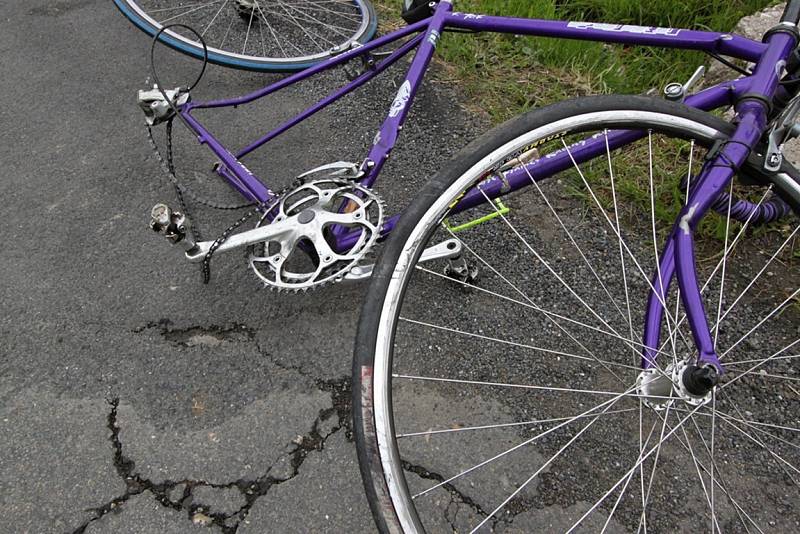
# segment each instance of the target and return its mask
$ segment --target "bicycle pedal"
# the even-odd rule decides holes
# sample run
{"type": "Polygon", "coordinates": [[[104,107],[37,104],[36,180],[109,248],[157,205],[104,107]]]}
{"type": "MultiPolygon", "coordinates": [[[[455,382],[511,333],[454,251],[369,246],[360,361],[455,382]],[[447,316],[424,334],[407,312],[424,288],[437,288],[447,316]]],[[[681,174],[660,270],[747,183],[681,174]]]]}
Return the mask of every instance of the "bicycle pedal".
{"type": "Polygon", "coordinates": [[[444,275],[457,281],[470,285],[476,281],[479,274],[479,269],[477,265],[469,265],[463,257],[460,257],[449,261],[447,266],[444,269],[444,275]]]}
{"type": "Polygon", "coordinates": [[[152,230],[164,236],[172,245],[179,244],[187,251],[195,248],[196,244],[189,231],[190,225],[189,219],[182,213],[171,209],[165,204],[161,203],[155,205],[151,211],[149,226],[152,230]]]}

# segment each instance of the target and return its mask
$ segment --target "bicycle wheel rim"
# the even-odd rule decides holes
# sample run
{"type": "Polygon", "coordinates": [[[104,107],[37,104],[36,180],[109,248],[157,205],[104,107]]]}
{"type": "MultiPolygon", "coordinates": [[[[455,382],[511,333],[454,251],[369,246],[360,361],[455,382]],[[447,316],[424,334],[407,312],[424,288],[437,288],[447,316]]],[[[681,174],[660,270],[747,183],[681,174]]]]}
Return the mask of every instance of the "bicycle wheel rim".
{"type": "MultiPolygon", "coordinates": [[[[363,44],[373,37],[377,29],[377,20],[372,5],[366,0],[353,0],[349,1],[360,12],[360,21],[357,27],[349,28],[350,36],[340,41],[328,42],[330,46],[314,53],[294,55],[285,57],[275,56],[262,57],[229,51],[210,45],[208,49],[210,63],[246,70],[284,72],[290,72],[305,69],[330,57],[334,49],[345,50],[354,43],[363,44]]],[[[114,0],[115,4],[126,17],[140,29],[152,37],[162,28],[162,24],[182,21],[172,17],[159,22],[137,3],[131,0],[114,0]]],[[[160,41],[174,49],[198,59],[203,59],[203,48],[199,42],[168,29],[159,36],[160,41]]],[[[226,5],[231,0],[212,0],[224,7],[234,8],[226,5]]],[[[263,15],[263,10],[258,15],[260,20],[263,15]]],[[[203,27],[199,31],[203,33],[203,27]]]]}
{"type": "MultiPolygon", "coordinates": [[[[458,180],[434,193],[429,189],[419,197],[435,198],[424,212],[408,213],[406,224],[401,222],[393,239],[400,244],[388,247],[373,284],[364,313],[380,316],[378,325],[365,326],[363,318],[360,328],[357,355],[361,352],[361,368],[354,367],[354,373],[365,374],[365,363],[370,358],[362,353],[375,353],[374,368],[366,371],[371,378],[371,384],[359,383],[361,389],[367,388],[369,398],[355,408],[368,411],[373,420],[376,451],[372,463],[380,462],[390,508],[385,504],[373,504],[373,510],[383,516],[389,526],[399,526],[404,532],[421,532],[423,527],[406,484],[406,477],[395,437],[395,416],[393,408],[392,384],[393,362],[399,313],[413,270],[407,267],[415,264],[425,244],[437,227],[434,221],[439,221],[448,210],[453,201],[489,167],[493,164],[497,153],[510,153],[535,144],[538,139],[545,139],[572,130],[573,125],[589,122],[598,127],[620,127],[643,124],[672,134],[679,133],[700,139],[707,146],[727,127],[722,123],[706,116],[687,114],[677,116],[668,112],[651,112],[646,110],[647,104],[622,108],[619,100],[595,99],[599,105],[615,105],[618,109],[611,112],[594,112],[552,122],[524,135],[515,138],[472,165],[458,180]],[[618,115],[624,110],[626,117],[622,121],[618,115]],[[603,113],[610,113],[617,117],[602,117],[603,113]]],[[[359,450],[362,455],[368,455],[369,442],[359,450]]],[[[370,430],[366,429],[364,439],[368,441],[370,430]]],[[[476,145],[471,145],[471,152],[477,152],[476,145]]],[[[435,301],[436,297],[430,294],[429,299],[435,301]]],[[[378,475],[374,473],[370,477],[377,479],[378,475]]],[[[362,461],[362,474],[366,468],[362,461]]],[[[367,475],[364,482],[370,484],[367,475]]]]}

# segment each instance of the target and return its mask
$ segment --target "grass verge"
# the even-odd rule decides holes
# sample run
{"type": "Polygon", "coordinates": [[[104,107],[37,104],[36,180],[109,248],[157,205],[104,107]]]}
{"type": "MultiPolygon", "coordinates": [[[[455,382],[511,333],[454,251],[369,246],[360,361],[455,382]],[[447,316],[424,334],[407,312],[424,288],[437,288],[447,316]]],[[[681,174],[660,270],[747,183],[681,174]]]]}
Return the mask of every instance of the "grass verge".
{"type": "MultiPolygon", "coordinates": [[[[673,81],[685,81],[697,66],[708,61],[704,54],[690,51],[640,47],[500,34],[463,34],[451,33],[442,38],[439,53],[449,74],[457,79],[466,95],[475,107],[486,111],[496,124],[531,108],[572,96],[590,93],[641,93],[673,81]]],[[[775,2],[768,0],[652,0],[645,2],[621,0],[457,0],[454,7],[460,11],[519,17],[600,22],[722,31],[730,31],[743,16],[753,13],[775,2]]],[[[397,0],[376,0],[381,17],[390,27],[398,22],[401,2],[397,0]]]]}
{"type": "MultiPolygon", "coordinates": [[[[698,52],[489,33],[479,34],[448,33],[441,40],[437,56],[444,68],[440,75],[457,84],[467,98],[466,107],[488,114],[493,123],[497,124],[530,109],[567,98],[587,94],[609,93],[638,94],[661,88],[670,81],[686,81],[698,65],[708,63],[708,57],[698,52]]],[[[627,0],[456,0],[455,7],[458,11],[533,18],[605,22],[722,31],[730,31],[741,18],[776,2],[768,0],[651,0],[647,2],[627,0]]],[[[640,177],[647,176],[646,159],[630,162],[630,179],[623,179],[618,183],[622,200],[635,211],[650,213],[650,185],[640,177]]],[[[670,228],[682,204],[682,196],[677,183],[657,183],[656,200],[656,217],[664,233],[670,228]]],[[[385,32],[404,24],[400,17],[401,2],[397,0],[375,0],[385,32]]],[[[703,221],[699,233],[714,240],[724,240],[725,224],[724,218],[711,216],[703,221]]],[[[654,162],[666,176],[677,174],[671,169],[672,159],[654,162]]],[[[679,152],[681,147],[676,145],[673,152],[679,152]]]]}

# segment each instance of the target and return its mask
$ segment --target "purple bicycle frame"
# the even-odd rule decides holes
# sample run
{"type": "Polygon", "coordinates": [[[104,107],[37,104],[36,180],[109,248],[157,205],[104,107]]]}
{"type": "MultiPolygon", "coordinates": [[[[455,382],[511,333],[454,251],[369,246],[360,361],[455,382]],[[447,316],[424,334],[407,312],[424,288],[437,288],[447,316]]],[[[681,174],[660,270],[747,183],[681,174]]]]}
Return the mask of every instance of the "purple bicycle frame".
{"type": "MultiPolygon", "coordinates": [[[[442,33],[448,28],[480,32],[484,31],[634,45],[689,49],[724,55],[756,63],[752,75],[707,89],[687,98],[685,104],[705,111],[734,104],[737,114],[737,129],[719,151],[714,162],[705,166],[663,249],[658,270],[651,282],[643,338],[642,369],[654,368],[659,349],[666,297],[672,280],[676,277],[697,350],[698,365],[714,365],[720,373],[725,371],[714,348],[695,270],[693,235],[697,225],[719,194],[725,190],[738,167],[742,165],[766,129],[768,106],[779,89],[780,69],[796,45],[795,36],[788,32],[773,32],[764,43],[724,33],[653,27],[501,17],[467,13],[453,13],[450,0],[440,0],[431,17],[335,56],[326,61],[252,93],[234,99],[187,103],[178,110],[202,144],[206,144],[220,161],[216,171],[247,199],[258,202],[269,202],[275,194],[241,163],[240,159],[369,81],[416,47],[416,55],[367,156],[361,164],[362,177],[359,182],[368,188],[374,185],[398,138],[442,33]],[[234,154],[226,148],[190,113],[195,109],[239,106],[266,96],[317,74],[358,58],[367,57],[371,51],[412,35],[391,54],[342,87],[234,154]]],[[[500,180],[486,180],[465,194],[452,211],[459,212],[529,185],[529,172],[535,170],[537,181],[606,153],[606,139],[589,139],[545,161],[537,160],[504,176],[506,185],[500,180]]],[[[610,149],[618,148],[646,135],[639,131],[614,131],[607,136],[610,149]]],[[[358,239],[358,233],[335,228],[336,248],[345,249],[358,239]]],[[[392,230],[399,216],[395,215],[385,222],[382,234],[386,235],[392,230]]]]}

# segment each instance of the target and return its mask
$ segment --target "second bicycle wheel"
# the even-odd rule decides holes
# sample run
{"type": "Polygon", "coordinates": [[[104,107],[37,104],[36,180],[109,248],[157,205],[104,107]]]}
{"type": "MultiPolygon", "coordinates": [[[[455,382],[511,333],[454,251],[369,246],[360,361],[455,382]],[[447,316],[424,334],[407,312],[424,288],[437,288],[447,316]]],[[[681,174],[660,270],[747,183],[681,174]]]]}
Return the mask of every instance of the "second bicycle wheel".
{"type": "MultiPolygon", "coordinates": [[[[373,37],[377,27],[377,19],[373,6],[366,0],[113,0],[121,12],[139,28],[152,36],[168,24],[179,23],[193,27],[205,40],[208,45],[209,60],[213,63],[246,70],[286,72],[301,70],[330,57],[334,48],[345,49],[355,42],[363,44],[373,37]]],[[[161,41],[177,50],[197,58],[203,58],[203,47],[193,34],[169,29],[158,37],[161,41]]]]}
{"type": "MultiPolygon", "coordinates": [[[[376,267],[359,325],[353,369],[354,419],[362,475],[375,520],[382,532],[797,532],[800,519],[800,336],[800,293],[795,240],[800,229],[795,219],[768,231],[726,216],[708,215],[702,224],[697,267],[713,338],[726,371],[714,393],[705,399],[692,399],[671,386],[674,371],[697,355],[674,286],[668,294],[656,375],[666,379],[667,389],[659,394],[641,386],[642,334],[646,301],[667,232],[690,187],[715,140],[729,135],[731,126],[713,116],[658,99],[627,97],[590,97],[537,110],[505,124],[470,145],[427,186],[403,215],[376,267]],[[503,199],[455,215],[452,210],[478,183],[487,191],[524,174],[530,185],[503,199]],[[458,239],[466,265],[447,266],[447,260],[416,263],[423,250],[447,239],[458,239]],[[637,140],[615,150],[611,141],[619,130],[638,130],[637,140]],[[542,171],[566,156],[568,163],[554,175],[542,171]],[[593,160],[583,160],[587,146],[601,147],[593,160]],[[473,266],[482,272],[470,281],[473,266]]],[[[735,193],[763,206],[771,194],[762,188],[737,189],[735,193]]]]}

